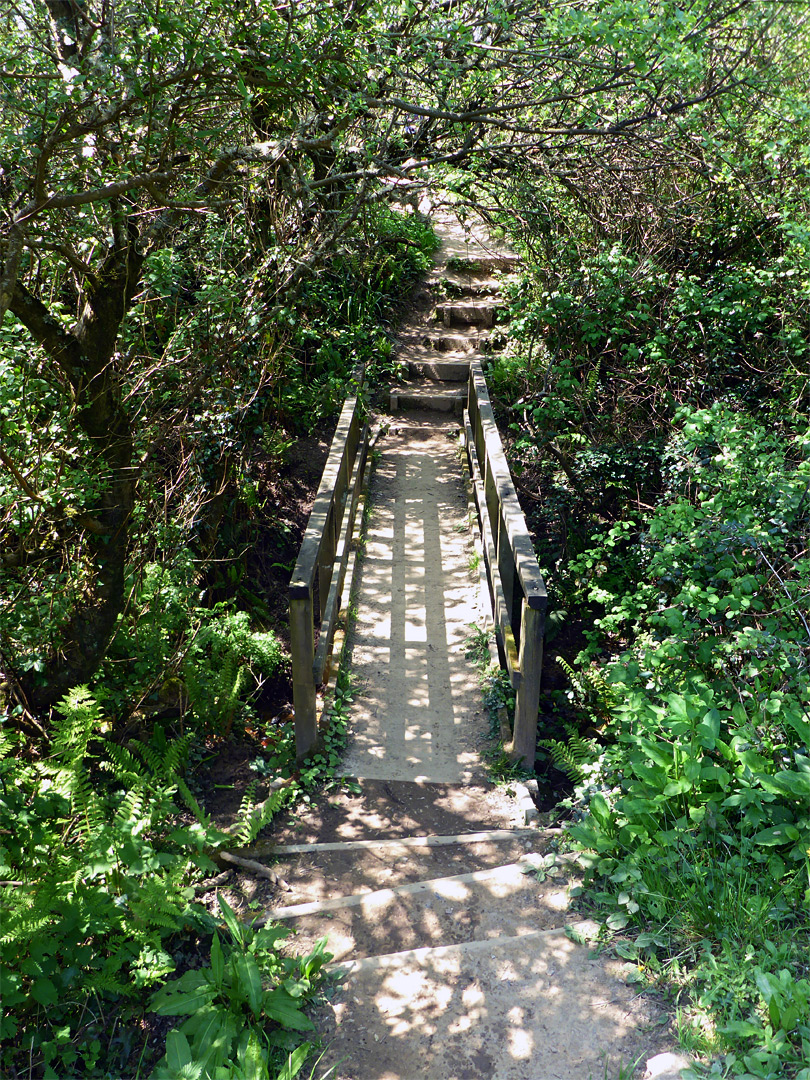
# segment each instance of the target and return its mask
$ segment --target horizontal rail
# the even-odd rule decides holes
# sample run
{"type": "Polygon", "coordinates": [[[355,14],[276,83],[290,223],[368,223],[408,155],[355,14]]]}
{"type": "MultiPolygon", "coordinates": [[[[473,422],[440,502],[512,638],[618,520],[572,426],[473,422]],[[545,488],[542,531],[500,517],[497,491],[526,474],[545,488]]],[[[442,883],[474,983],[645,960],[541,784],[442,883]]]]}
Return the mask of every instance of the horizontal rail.
{"type": "Polygon", "coordinates": [[[516,694],[515,719],[511,752],[515,760],[523,759],[529,768],[533,767],[535,751],[547,596],[545,585],[512,480],[495,420],[483,371],[479,360],[471,359],[468,406],[464,414],[467,453],[481,532],[488,580],[500,649],[516,694]]]}
{"type": "Polygon", "coordinates": [[[301,760],[314,748],[318,738],[316,699],[317,687],[328,678],[329,665],[356,513],[363,482],[369,441],[368,425],[364,421],[360,397],[352,396],[345,401],[289,585],[290,630],[297,757],[301,760]]]}

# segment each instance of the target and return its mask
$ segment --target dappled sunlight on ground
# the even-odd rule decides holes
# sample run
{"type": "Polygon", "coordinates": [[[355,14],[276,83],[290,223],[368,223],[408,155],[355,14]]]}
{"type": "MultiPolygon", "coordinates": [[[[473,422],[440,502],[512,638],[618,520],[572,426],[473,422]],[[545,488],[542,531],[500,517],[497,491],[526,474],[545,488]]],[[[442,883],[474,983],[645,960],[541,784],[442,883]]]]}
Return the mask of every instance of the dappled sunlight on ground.
{"type": "Polygon", "coordinates": [[[357,597],[357,617],[351,663],[356,696],[350,715],[351,740],[341,771],[355,777],[464,781],[483,774],[478,750],[486,729],[476,673],[464,653],[470,625],[481,621],[479,599],[469,572],[470,540],[466,525],[466,502],[451,424],[391,435],[382,443],[382,455],[370,488],[371,516],[357,597]]]}
{"type": "Polygon", "coordinates": [[[627,1064],[652,1046],[648,1029],[659,1015],[650,1001],[640,997],[621,979],[621,965],[592,957],[586,949],[571,942],[562,931],[465,945],[374,958],[348,966],[349,972],[332,1015],[333,1038],[318,1075],[324,1076],[328,1065],[336,1064],[338,1080],[473,1080],[587,1080],[591,1076],[602,1078],[605,1047],[610,1046],[614,1067],[619,1054],[627,1064]],[[356,1010],[358,1000],[365,1002],[361,1013],[356,1010]]]}

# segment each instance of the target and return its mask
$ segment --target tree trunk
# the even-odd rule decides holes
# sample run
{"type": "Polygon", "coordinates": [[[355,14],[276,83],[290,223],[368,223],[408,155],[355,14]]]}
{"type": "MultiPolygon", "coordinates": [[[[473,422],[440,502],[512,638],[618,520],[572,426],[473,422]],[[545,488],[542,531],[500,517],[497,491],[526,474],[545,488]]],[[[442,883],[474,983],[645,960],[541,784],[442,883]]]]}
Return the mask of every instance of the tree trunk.
{"type": "Polygon", "coordinates": [[[79,425],[93,446],[87,464],[89,469],[102,470],[105,483],[96,504],[86,508],[94,526],[86,534],[87,549],[94,567],[94,581],[89,592],[57,633],[57,643],[47,658],[44,672],[17,673],[17,679],[30,709],[41,713],[56,703],[69,689],[90,679],[103,661],[124,603],[126,570],[136,481],[131,423],[123,404],[114,354],[120,327],[138,284],[143,258],[136,246],[136,237],[130,236],[124,244],[110,251],[84,298],[79,320],[68,333],[52,315],[46,306],[22,284],[16,284],[10,308],[42,347],[52,363],[54,379],[71,394],[79,425]]]}

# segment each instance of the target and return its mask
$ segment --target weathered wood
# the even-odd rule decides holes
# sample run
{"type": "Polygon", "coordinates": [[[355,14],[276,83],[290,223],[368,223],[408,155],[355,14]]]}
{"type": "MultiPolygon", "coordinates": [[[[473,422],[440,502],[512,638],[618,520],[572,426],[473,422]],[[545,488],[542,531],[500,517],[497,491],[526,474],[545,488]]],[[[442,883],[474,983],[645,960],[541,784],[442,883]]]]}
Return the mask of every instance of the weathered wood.
{"type": "Polygon", "coordinates": [[[547,594],[509,470],[495,421],[483,372],[479,360],[473,359],[470,366],[470,402],[474,396],[478,422],[476,426],[476,447],[480,463],[484,453],[492,472],[500,506],[500,513],[507,531],[523,593],[531,607],[544,611],[547,604],[547,594]]]}
{"type": "Polygon", "coordinates": [[[325,681],[327,664],[330,653],[343,587],[358,503],[363,484],[368,444],[368,430],[366,426],[359,443],[360,449],[356,457],[350,485],[347,494],[348,511],[344,515],[343,524],[335,555],[335,571],[327,599],[325,603],[318,645],[313,662],[313,679],[316,686],[325,681]]]}
{"type": "MultiPolygon", "coordinates": [[[[351,396],[344,404],[289,586],[290,625],[297,756],[299,760],[311,752],[318,742],[317,707],[316,689],[321,682],[331,648],[347,558],[346,517],[354,519],[368,443],[368,426],[361,427],[361,404],[358,396],[351,396]],[[315,649],[315,618],[320,628],[317,656],[315,649]],[[350,496],[349,487],[354,475],[356,490],[350,496]]],[[[347,527],[351,536],[351,521],[347,527]]]]}
{"type": "Polygon", "coordinates": [[[523,761],[527,768],[533,769],[535,757],[537,725],[543,653],[543,642],[545,613],[524,603],[522,611],[519,662],[523,677],[516,696],[513,738],[511,752],[515,761],[523,761]]]}
{"type": "Polygon", "coordinates": [[[494,616],[502,656],[517,694],[514,736],[509,750],[516,761],[524,760],[530,768],[534,761],[547,594],[502,446],[480,362],[474,357],[471,361],[467,412],[465,416],[467,451],[481,530],[494,616]]]}
{"type": "Polygon", "coordinates": [[[469,416],[465,415],[468,460],[479,521],[490,594],[490,599],[499,647],[508,671],[511,685],[515,690],[520,684],[521,676],[517,646],[509,617],[509,609],[505,598],[498,567],[495,542],[487,513],[483,482],[475,460],[469,416]]]}
{"type": "Polygon", "coordinates": [[[314,650],[313,603],[311,591],[303,596],[290,596],[290,630],[293,683],[293,697],[295,717],[296,755],[300,760],[309,753],[317,741],[316,687],[312,677],[312,666],[314,650]]]}
{"type": "Polygon", "coordinates": [[[357,412],[359,407],[358,399],[354,397],[346,399],[333,439],[330,451],[290,583],[290,595],[299,595],[312,589],[319,562],[319,555],[330,514],[335,503],[335,491],[339,486],[342,472],[346,475],[344,461],[349,451],[351,430],[358,422],[357,412]]]}

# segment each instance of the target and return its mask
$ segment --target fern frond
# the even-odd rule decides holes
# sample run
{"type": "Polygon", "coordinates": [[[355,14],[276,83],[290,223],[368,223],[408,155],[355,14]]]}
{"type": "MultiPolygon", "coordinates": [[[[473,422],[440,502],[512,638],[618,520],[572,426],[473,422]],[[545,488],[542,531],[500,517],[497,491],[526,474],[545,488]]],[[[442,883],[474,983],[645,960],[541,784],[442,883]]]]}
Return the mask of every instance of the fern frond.
{"type": "Polygon", "coordinates": [[[195,797],[184,780],[179,776],[174,779],[178,791],[185,804],[195,817],[198,822],[206,827],[210,824],[211,817],[203,811],[195,797]]]}
{"type": "Polygon", "coordinates": [[[578,703],[589,709],[596,715],[603,718],[607,716],[618,701],[617,687],[607,681],[597,667],[591,667],[580,670],[576,670],[562,658],[558,656],[557,662],[569,679],[578,703]]]}
{"type": "Polygon", "coordinates": [[[116,780],[128,787],[140,781],[143,777],[143,769],[142,764],[134,754],[126,747],[113,743],[108,743],[105,748],[106,758],[99,762],[100,768],[112,773],[116,780]]]}
{"type": "Polygon", "coordinates": [[[86,685],[74,687],[57,705],[57,719],[51,744],[53,757],[68,767],[74,762],[83,758],[86,754],[88,741],[101,715],[101,709],[86,685]]]}
{"type": "Polygon", "coordinates": [[[154,776],[161,776],[164,756],[160,751],[149,745],[139,740],[132,740],[130,744],[133,750],[142,760],[154,776]]]}
{"type": "Polygon", "coordinates": [[[240,807],[240,821],[235,834],[241,846],[246,846],[252,843],[261,831],[271,822],[273,818],[284,806],[288,797],[288,789],[282,788],[273,792],[261,803],[252,807],[246,812],[244,818],[240,807]]]}
{"type": "Polygon", "coordinates": [[[191,740],[191,734],[186,735],[173,739],[168,745],[162,762],[163,775],[175,779],[177,774],[186,763],[191,740]]]}
{"type": "Polygon", "coordinates": [[[549,750],[553,765],[567,776],[573,783],[580,783],[586,780],[587,776],[582,766],[593,761],[599,756],[600,748],[596,740],[583,738],[572,725],[566,725],[565,729],[569,739],[566,743],[556,739],[538,740],[538,745],[549,750]]]}
{"type": "Polygon", "coordinates": [[[144,799],[143,789],[134,787],[127,792],[116,812],[113,821],[113,828],[120,828],[125,825],[131,828],[132,824],[140,821],[143,815],[144,799]]]}

